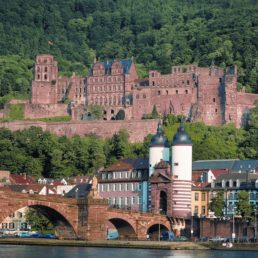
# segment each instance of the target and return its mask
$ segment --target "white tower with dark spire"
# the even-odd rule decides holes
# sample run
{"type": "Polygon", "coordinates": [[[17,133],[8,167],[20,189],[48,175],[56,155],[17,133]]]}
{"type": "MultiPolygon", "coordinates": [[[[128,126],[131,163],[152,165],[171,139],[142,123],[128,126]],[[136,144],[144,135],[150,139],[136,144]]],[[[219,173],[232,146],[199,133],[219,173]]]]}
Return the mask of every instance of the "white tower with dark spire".
{"type": "Polygon", "coordinates": [[[191,197],[192,175],[192,142],[190,137],[187,132],[185,132],[184,124],[184,120],[182,118],[180,126],[178,130],[173,139],[172,146],[172,159],[171,164],[173,179],[172,185],[173,185],[172,205],[173,209],[173,217],[183,217],[185,218],[191,216],[191,197]]]}
{"type": "Polygon", "coordinates": [[[149,150],[149,176],[151,176],[153,174],[156,163],[157,164],[162,160],[169,162],[169,143],[167,138],[164,134],[161,123],[159,121],[156,136],[155,134],[151,140],[149,150]]]}

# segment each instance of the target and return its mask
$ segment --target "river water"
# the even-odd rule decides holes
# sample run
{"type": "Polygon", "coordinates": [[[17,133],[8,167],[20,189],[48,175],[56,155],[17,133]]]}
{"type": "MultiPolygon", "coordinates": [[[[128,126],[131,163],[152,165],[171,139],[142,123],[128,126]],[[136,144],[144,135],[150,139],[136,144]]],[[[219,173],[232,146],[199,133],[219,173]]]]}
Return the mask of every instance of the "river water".
{"type": "Polygon", "coordinates": [[[37,246],[15,245],[0,245],[0,257],[3,258],[141,258],[171,258],[169,257],[176,258],[253,258],[258,257],[258,251],[232,251],[228,250],[224,251],[204,250],[196,250],[192,251],[184,250],[162,250],[140,249],[111,248],[76,247],[48,246],[37,246]]]}

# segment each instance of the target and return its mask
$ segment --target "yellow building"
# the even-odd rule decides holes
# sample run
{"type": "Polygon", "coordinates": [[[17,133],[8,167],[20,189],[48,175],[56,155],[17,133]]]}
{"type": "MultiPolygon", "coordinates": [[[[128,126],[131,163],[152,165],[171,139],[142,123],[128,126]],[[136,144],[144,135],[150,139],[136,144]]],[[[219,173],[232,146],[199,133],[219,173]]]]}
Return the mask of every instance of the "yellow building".
{"type": "Polygon", "coordinates": [[[208,189],[192,188],[192,216],[205,217],[203,216],[207,217],[208,215],[209,210],[208,206],[209,202],[209,193],[208,189]]]}

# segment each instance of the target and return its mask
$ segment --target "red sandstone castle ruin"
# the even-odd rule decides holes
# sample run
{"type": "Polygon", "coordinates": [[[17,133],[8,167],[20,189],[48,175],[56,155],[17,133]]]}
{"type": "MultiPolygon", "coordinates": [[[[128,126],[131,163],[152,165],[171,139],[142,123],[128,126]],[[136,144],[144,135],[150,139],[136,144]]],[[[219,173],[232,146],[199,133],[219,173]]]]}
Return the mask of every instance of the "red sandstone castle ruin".
{"type": "Polygon", "coordinates": [[[34,80],[32,84],[32,94],[31,103],[25,106],[25,117],[33,118],[40,117],[66,115],[70,113],[75,120],[86,119],[89,114],[86,108],[92,105],[102,106],[103,110],[103,120],[109,120],[114,119],[119,110],[125,111],[125,120],[132,120],[141,119],[144,114],[150,114],[155,106],[160,114],[166,114],[183,115],[192,121],[201,121],[209,125],[218,125],[226,123],[233,123],[239,127],[244,121],[249,109],[253,107],[256,99],[258,99],[258,94],[252,94],[237,91],[237,66],[232,66],[224,70],[213,65],[207,68],[199,67],[196,65],[189,65],[173,66],[170,74],[162,74],[155,70],[149,72],[149,77],[143,80],[139,80],[133,59],[125,60],[117,60],[102,62],[97,61],[93,65],[89,76],[85,77],[73,76],[69,78],[58,76],[58,64],[51,55],[43,54],[36,57],[34,80]]]}

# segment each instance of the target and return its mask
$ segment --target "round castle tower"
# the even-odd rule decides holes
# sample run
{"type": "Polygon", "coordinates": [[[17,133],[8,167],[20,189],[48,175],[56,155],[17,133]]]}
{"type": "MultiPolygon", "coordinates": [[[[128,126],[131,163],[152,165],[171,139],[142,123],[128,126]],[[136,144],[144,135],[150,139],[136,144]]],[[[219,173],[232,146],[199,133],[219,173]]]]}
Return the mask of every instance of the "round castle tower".
{"type": "Polygon", "coordinates": [[[165,136],[163,131],[162,128],[161,122],[159,120],[156,136],[155,134],[151,140],[149,150],[149,176],[151,176],[153,174],[155,165],[157,164],[162,160],[169,162],[169,143],[167,137],[165,136]]]}
{"type": "Polygon", "coordinates": [[[184,122],[182,118],[180,126],[178,130],[173,139],[172,146],[172,159],[171,164],[173,179],[172,183],[173,189],[172,201],[173,211],[173,217],[191,217],[191,196],[192,174],[192,142],[190,136],[185,131],[184,122]]]}

